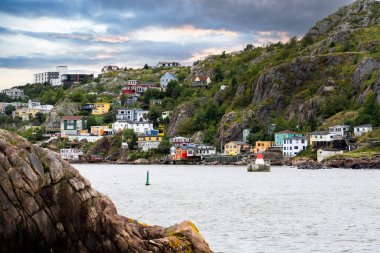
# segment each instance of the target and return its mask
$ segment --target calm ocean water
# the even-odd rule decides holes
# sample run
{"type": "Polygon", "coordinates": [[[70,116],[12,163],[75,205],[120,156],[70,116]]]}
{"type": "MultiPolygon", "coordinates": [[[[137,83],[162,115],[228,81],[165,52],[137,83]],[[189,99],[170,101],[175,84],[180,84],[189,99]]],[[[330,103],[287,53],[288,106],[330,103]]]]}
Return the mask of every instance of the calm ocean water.
{"type": "Polygon", "coordinates": [[[380,252],[380,170],[345,170],[341,169],[308,171],[285,167],[274,167],[270,173],[247,173],[245,167],[225,166],[187,166],[103,165],[74,165],[82,175],[89,179],[95,189],[109,196],[115,204],[120,214],[151,224],[166,226],[185,220],[190,220],[194,222],[214,252],[303,252],[380,252]],[[147,169],[150,173],[151,186],[145,186],[146,174],[147,169]]]}

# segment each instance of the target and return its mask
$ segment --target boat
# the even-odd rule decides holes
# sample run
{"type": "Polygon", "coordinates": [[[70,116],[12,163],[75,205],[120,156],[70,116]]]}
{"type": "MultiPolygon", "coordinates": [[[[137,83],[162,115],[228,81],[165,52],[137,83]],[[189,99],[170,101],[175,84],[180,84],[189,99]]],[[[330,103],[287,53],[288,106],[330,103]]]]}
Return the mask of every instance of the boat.
{"type": "Polygon", "coordinates": [[[250,162],[248,165],[247,171],[250,172],[270,172],[270,161],[268,160],[264,160],[263,155],[262,153],[258,153],[256,158],[255,160],[250,162]]]}

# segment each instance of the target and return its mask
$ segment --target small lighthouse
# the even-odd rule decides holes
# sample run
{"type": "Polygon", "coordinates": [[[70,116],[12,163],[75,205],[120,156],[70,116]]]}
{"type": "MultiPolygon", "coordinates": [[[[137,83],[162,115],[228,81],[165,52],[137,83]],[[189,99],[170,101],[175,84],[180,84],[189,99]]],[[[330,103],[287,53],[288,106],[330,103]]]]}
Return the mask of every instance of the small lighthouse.
{"type": "Polygon", "coordinates": [[[262,165],[266,164],[265,163],[263,158],[263,154],[262,153],[258,153],[257,156],[256,161],[255,159],[255,164],[262,165]]]}
{"type": "Polygon", "coordinates": [[[256,158],[254,162],[250,162],[247,169],[248,172],[269,172],[270,170],[270,161],[265,161],[263,157],[263,155],[260,151],[260,153],[258,153],[256,158]]]}

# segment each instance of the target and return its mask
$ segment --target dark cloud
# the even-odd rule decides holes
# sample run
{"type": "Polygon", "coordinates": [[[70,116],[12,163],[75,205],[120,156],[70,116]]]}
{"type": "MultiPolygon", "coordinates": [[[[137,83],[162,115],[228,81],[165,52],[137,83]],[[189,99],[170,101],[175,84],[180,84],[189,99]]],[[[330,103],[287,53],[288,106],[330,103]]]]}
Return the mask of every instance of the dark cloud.
{"type": "Polygon", "coordinates": [[[127,30],[136,29],[147,26],[157,25],[165,27],[192,24],[197,27],[217,29],[224,28],[236,31],[248,32],[254,30],[265,30],[288,31],[294,34],[302,34],[319,19],[336,10],[341,6],[353,2],[353,0],[229,0],[152,0],[136,0],[132,1],[118,0],[47,1],[35,1],[3,0],[0,4],[0,12],[29,17],[38,17],[43,16],[71,18],[84,18],[110,25],[110,31],[116,33],[127,30]],[[124,17],[128,13],[133,13],[137,16],[133,18],[124,17]]]}
{"type": "Polygon", "coordinates": [[[355,0],[77,0],[73,1],[55,0],[0,0],[0,68],[23,69],[51,69],[52,66],[63,65],[97,66],[118,63],[130,66],[141,66],[145,63],[154,64],[160,60],[168,60],[187,61],[196,54],[211,48],[218,50],[224,48],[232,48],[248,42],[257,42],[264,43],[270,40],[280,40],[287,34],[301,36],[318,20],[333,12],[342,6],[350,3],[355,0]],[[24,18],[31,20],[44,17],[73,21],[80,20],[90,21],[90,25],[103,25],[108,28],[105,33],[95,29],[88,29],[81,31],[63,32],[55,29],[45,30],[41,27],[30,31],[27,26],[7,24],[1,17],[6,15],[24,18]],[[149,40],[150,33],[142,38],[135,36],[129,39],[129,36],[149,27],[155,27],[167,33],[169,28],[186,26],[196,29],[223,29],[234,32],[237,36],[223,35],[204,35],[204,31],[197,35],[191,35],[197,31],[189,31],[189,38],[184,39],[174,35],[171,30],[172,40],[161,41],[156,38],[149,40]],[[38,52],[23,50],[8,45],[13,38],[19,39],[18,43],[23,49],[28,47],[28,38],[39,39],[57,45],[62,48],[62,52],[58,49],[56,55],[44,51],[43,45],[33,45],[38,52]],[[259,35],[259,31],[274,31],[269,35],[259,35]],[[203,41],[203,36],[211,36],[203,41]]]}

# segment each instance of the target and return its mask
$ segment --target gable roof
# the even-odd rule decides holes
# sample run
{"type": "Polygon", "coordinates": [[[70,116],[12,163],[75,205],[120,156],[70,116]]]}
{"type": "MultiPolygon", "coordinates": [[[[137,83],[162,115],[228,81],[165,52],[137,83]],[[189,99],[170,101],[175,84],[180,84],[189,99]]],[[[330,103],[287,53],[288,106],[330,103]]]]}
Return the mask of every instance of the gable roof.
{"type": "Polygon", "coordinates": [[[167,72],[160,78],[164,78],[165,76],[169,76],[174,79],[178,79],[177,78],[175,75],[168,72],[167,72]]]}
{"type": "Polygon", "coordinates": [[[66,120],[80,120],[85,117],[83,116],[62,116],[61,119],[61,121],[66,120]]]}
{"type": "Polygon", "coordinates": [[[290,130],[283,130],[285,131],[281,131],[274,134],[297,134],[297,133],[290,130]]]}
{"type": "Polygon", "coordinates": [[[206,75],[198,75],[194,77],[193,80],[194,82],[196,78],[199,78],[200,81],[208,81],[206,80],[210,77],[206,75]]]}
{"type": "Polygon", "coordinates": [[[240,145],[244,145],[247,144],[248,146],[248,143],[241,141],[231,141],[225,144],[227,144],[232,143],[240,145]]]}
{"type": "Polygon", "coordinates": [[[310,135],[327,135],[331,134],[327,131],[314,131],[316,132],[311,132],[310,135]]]}
{"type": "Polygon", "coordinates": [[[370,124],[367,124],[363,125],[353,127],[355,128],[366,127],[369,128],[373,126],[370,124]]]}

